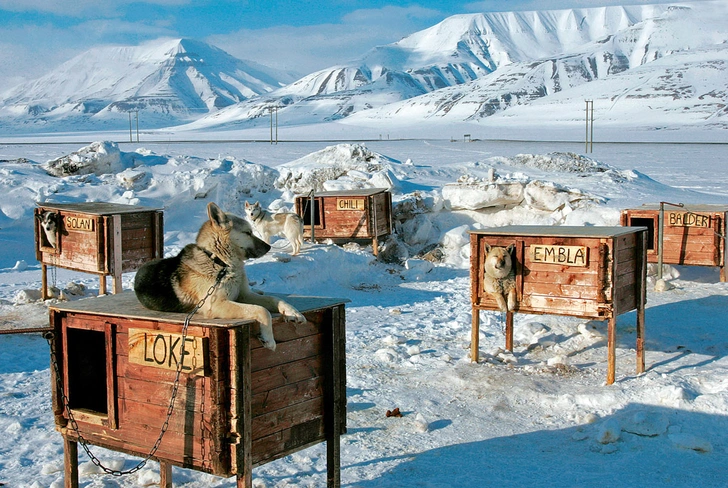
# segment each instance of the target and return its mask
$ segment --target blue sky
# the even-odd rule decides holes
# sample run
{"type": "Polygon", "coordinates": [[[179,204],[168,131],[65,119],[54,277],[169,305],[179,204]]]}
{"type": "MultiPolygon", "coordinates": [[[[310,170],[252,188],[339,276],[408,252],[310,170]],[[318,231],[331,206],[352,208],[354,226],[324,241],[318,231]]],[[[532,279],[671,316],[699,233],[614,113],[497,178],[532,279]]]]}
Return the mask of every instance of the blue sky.
{"type": "Polygon", "coordinates": [[[4,68],[0,77],[0,93],[16,84],[37,78],[60,64],[92,47],[104,45],[133,45],[160,38],[188,37],[211,43],[237,57],[302,75],[356,58],[375,46],[394,42],[414,32],[429,27],[454,14],[492,11],[533,10],[627,4],[666,3],[662,0],[541,0],[471,1],[417,0],[406,3],[383,0],[314,0],[291,1],[256,0],[0,0],[0,63],[4,68]]]}

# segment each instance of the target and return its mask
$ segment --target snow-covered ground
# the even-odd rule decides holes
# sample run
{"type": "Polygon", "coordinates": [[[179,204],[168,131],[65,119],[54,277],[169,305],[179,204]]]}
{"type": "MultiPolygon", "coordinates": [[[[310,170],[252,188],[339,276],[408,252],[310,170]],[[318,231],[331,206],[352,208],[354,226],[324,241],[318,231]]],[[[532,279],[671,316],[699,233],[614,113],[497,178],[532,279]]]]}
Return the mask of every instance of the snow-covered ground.
{"type": "MultiPolygon", "coordinates": [[[[272,209],[292,208],[293,198],[311,186],[328,189],[392,186],[397,235],[386,242],[380,261],[365,247],[306,243],[301,254],[286,260],[286,241],[275,242],[273,252],[248,264],[248,277],[264,290],[347,297],[347,433],[342,438],[342,481],[346,487],[615,486],[686,486],[719,487],[728,485],[728,329],[728,284],[719,282],[717,268],[671,267],[666,274],[674,288],[661,292],[653,291],[654,273],[649,278],[646,318],[646,374],[634,375],[635,312],[625,313],[618,318],[617,382],[606,386],[606,323],[556,316],[515,315],[515,351],[505,354],[501,312],[481,313],[481,363],[469,362],[470,320],[467,232],[471,229],[512,224],[571,225],[617,225],[620,209],[661,201],[728,204],[725,144],[595,144],[593,153],[583,155],[584,144],[384,140],[363,145],[314,143],[98,144],[78,154],[79,144],[0,145],[0,328],[45,324],[48,305],[38,301],[41,277],[33,246],[32,212],[36,202],[105,201],[165,208],[165,252],[171,255],[193,240],[209,200],[242,215],[245,201],[258,201],[272,209]],[[73,176],[49,176],[46,162],[60,158],[85,168],[73,176]],[[417,257],[434,247],[442,250],[442,261],[434,263],[417,257]],[[386,411],[397,407],[404,416],[387,418],[386,411]]],[[[39,334],[0,335],[0,486],[61,488],[63,459],[62,438],[55,430],[50,403],[49,346],[39,334]]],[[[325,447],[320,445],[254,469],[255,487],[325,487],[325,447]]],[[[153,485],[159,480],[155,464],[121,479],[101,474],[81,453],[81,486],[127,487],[153,485]]],[[[58,269],[50,279],[68,300],[92,297],[98,290],[98,280],[91,275],[58,269]]],[[[235,487],[235,481],[174,468],[175,487],[235,487]]],[[[97,448],[93,449],[106,465],[130,468],[135,458],[97,448]]],[[[132,273],[124,276],[124,288],[131,288],[132,273]]]]}

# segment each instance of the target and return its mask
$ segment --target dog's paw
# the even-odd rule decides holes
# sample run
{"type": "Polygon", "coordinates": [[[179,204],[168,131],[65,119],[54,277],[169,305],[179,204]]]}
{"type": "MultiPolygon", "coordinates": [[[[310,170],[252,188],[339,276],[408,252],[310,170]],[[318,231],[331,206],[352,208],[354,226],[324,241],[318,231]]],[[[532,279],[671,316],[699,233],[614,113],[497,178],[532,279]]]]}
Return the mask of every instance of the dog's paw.
{"type": "Polygon", "coordinates": [[[279,307],[279,311],[283,317],[285,321],[290,322],[302,323],[306,321],[305,317],[296,309],[292,306],[286,303],[282,303],[279,307]]]}
{"type": "Polygon", "coordinates": [[[261,336],[258,337],[264,347],[272,351],[276,351],[276,344],[275,340],[269,339],[271,340],[268,340],[261,335],[261,336]]]}

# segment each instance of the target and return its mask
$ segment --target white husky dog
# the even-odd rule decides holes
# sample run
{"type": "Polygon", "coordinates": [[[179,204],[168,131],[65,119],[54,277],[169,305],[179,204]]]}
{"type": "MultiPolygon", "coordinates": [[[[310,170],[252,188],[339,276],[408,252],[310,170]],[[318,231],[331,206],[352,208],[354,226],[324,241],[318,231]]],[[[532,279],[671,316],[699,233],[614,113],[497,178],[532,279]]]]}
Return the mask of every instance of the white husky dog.
{"type": "Polygon", "coordinates": [[[262,208],[258,202],[251,205],[246,200],[245,205],[245,211],[247,216],[266,243],[270,244],[270,238],[273,236],[279,236],[284,237],[288,240],[292,247],[292,254],[295,255],[299,253],[303,240],[303,220],[297,214],[289,212],[272,213],[262,208]]]}

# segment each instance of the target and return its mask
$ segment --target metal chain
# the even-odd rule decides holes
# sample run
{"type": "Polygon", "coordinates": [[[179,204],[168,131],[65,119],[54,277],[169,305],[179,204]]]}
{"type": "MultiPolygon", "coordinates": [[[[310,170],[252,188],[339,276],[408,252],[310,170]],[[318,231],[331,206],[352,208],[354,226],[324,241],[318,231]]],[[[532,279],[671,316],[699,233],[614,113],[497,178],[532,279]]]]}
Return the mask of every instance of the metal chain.
{"type": "MultiPolygon", "coordinates": [[[[50,332],[44,335],[49,344],[51,353],[51,360],[56,376],[57,387],[60,392],[64,409],[69,419],[72,429],[76,434],[79,442],[92,463],[108,474],[115,476],[121,476],[135,473],[144,467],[157,451],[168,428],[170,420],[174,410],[174,404],[179,386],[182,367],[182,360],[177,366],[175,379],[165,420],[160,430],[159,436],[148,454],[134,467],[126,471],[112,469],[104,466],[98,458],[93,454],[88,446],[88,442],[81,433],[71,410],[68,397],[65,393],[61,380],[61,376],[53,342],[54,334],[50,332]]],[[[185,341],[190,320],[195,313],[200,309],[222,281],[227,272],[227,268],[223,268],[218,274],[216,281],[210,288],[205,295],[187,315],[185,319],[182,332],[180,357],[184,357],[185,341]]]]}
{"type": "Polygon", "coordinates": [[[204,469],[206,457],[205,434],[206,430],[205,420],[204,415],[205,417],[205,377],[203,376],[201,380],[201,388],[200,421],[200,425],[201,437],[200,441],[201,451],[201,464],[204,469]]]}

